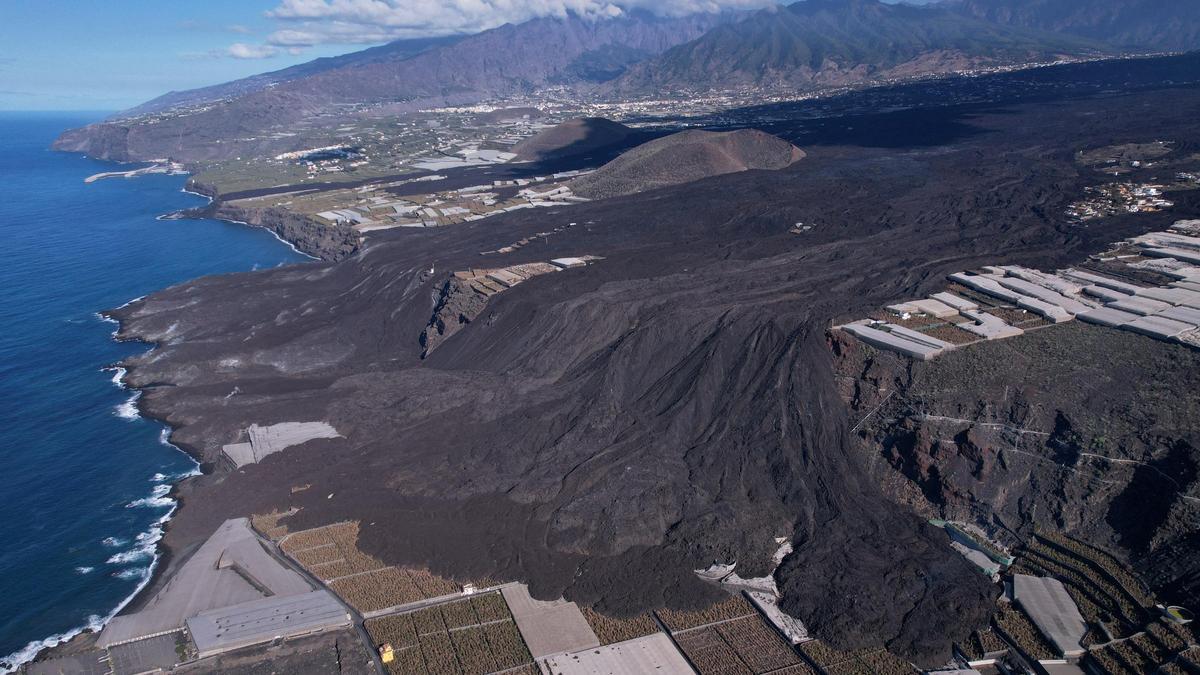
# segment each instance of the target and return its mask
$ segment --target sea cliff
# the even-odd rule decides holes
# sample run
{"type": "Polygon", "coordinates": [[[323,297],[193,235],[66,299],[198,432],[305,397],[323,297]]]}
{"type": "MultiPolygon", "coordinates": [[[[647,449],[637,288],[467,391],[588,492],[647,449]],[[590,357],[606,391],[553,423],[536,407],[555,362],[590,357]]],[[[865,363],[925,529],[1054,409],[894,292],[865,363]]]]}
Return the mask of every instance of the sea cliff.
{"type": "Polygon", "coordinates": [[[362,236],[350,226],[318,223],[309,216],[279,208],[244,207],[222,201],[216,187],[189,179],[186,190],[209,197],[213,201],[207,206],[180,212],[174,215],[181,218],[212,218],[260,227],[268,230],[304,254],[326,261],[339,261],[355,253],[362,244],[362,236]]]}

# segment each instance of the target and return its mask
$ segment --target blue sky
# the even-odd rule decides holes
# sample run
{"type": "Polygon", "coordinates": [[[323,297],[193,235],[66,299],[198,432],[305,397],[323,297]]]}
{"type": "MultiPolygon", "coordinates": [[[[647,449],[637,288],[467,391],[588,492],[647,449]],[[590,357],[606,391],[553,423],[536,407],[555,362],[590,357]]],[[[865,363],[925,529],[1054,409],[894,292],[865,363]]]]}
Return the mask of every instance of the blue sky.
{"type": "Polygon", "coordinates": [[[278,22],[263,15],[277,3],[242,0],[202,0],[194,3],[171,0],[0,0],[0,110],[114,110],[128,107],[173,89],[185,89],[226,81],[327,55],[350,51],[362,45],[330,44],[309,47],[297,55],[278,48],[270,58],[240,59],[228,55],[230,46],[238,43],[258,47],[277,27],[278,22]]]}
{"type": "Polygon", "coordinates": [[[82,110],[111,111],[127,108],[172,90],[190,89],[278,69],[319,57],[345,53],[395,39],[478,32],[508,22],[517,23],[539,16],[574,14],[598,17],[614,16],[635,7],[669,15],[734,8],[757,9],[780,0],[0,0],[0,110],[82,110]]]}

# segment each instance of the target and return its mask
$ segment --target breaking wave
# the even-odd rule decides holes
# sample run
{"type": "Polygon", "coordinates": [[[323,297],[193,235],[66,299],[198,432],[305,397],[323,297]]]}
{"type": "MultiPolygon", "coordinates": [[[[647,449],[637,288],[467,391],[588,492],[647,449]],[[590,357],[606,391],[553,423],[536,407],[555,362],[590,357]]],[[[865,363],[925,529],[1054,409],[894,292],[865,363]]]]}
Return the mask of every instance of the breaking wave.
{"type": "Polygon", "coordinates": [[[152,491],[151,496],[135,500],[126,505],[126,508],[148,507],[153,508],[167,507],[174,506],[176,502],[168,496],[173,486],[166,483],[156,484],[152,491]]]}
{"type": "Polygon", "coordinates": [[[167,479],[175,482],[189,477],[197,476],[202,474],[200,463],[193,457],[174,444],[170,442],[171,431],[170,427],[163,427],[160,432],[159,437],[160,444],[174,449],[186,457],[191,461],[193,465],[191,469],[185,472],[181,473],[167,479]]]}
{"type": "MultiPolygon", "coordinates": [[[[42,651],[67,642],[84,632],[98,632],[121,611],[148,585],[159,562],[157,543],[163,537],[163,527],[175,510],[175,504],[170,510],[154,522],[148,531],[136,536],[138,547],[129,551],[115,555],[107,561],[114,565],[113,559],[121,557],[124,562],[124,557],[137,551],[137,558],[130,558],[127,562],[149,558],[150,562],[144,567],[129,568],[115,572],[112,576],[125,580],[138,580],[136,587],[105,616],[90,615],[81,626],[29,643],[21,649],[0,659],[0,672],[12,672],[23,664],[32,660],[42,651]]],[[[109,537],[102,541],[106,546],[119,545],[125,542],[115,537],[109,537]]],[[[80,567],[76,570],[82,574],[82,569],[94,570],[80,567]]]]}
{"type": "Polygon", "coordinates": [[[141,295],[130,300],[121,305],[116,309],[122,309],[131,305],[134,303],[144,299],[147,296],[141,295]]]}
{"type": "Polygon", "coordinates": [[[125,580],[143,579],[148,579],[152,569],[148,567],[146,568],[130,568],[114,573],[113,576],[125,580]]]}
{"type": "Polygon", "coordinates": [[[123,390],[127,388],[123,381],[127,372],[125,368],[118,366],[111,366],[100,369],[103,371],[112,371],[113,373],[111,380],[114,385],[123,390]]]}
{"type": "Polygon", "coordinates": [[[147,558],[153,556],[153,550],[139,547],[115,554],[106,560],[107,564],[121,565],[139,561],[147,558]]]}
{"type": "MultiPolygon", "coordinates": [[[[76,636],[85,631],[99,631],[112,615],[103,618],[97,615],[90,615],[82,626],[50,636],[41,640],[28,643],[25,647],[7,656],[0,659],[0,672],[11,672],[15,670],[21,665],[31,660],[41,651],[69,641],[76,636]]],[[[128,603],[127,599],[122,603],[121,607],[128,603]]]]}
{"type": "Polygon", "coordinates": [[[116,416],[129,421],[133,421],[139,419],[140,415],[137,408],[137,402],[141,395],[141,391],[135,391],[126,401],[116,406],[114,413],[116,416]]]}
{"type": "Polygon", "coordinates": [[[107,323],[112,323],[118,327],[114,328],[111,334],[112,337],[116,338],[119,332],[120,326],[119,321],[101,313],[96,313],[95,316],[100,320],[107,323]]]}
{"type": "MultiPolygon", "coordinates": [[[[20,382],[4,380],[16,396],[30,393],[12,385],[28,384],[36,395],[38,383],[61,381],[77,388],[68,392],[91,404],[102,401],[91,415],[73,415],[65,425],[59,414],[30,427],[63,424],[63,438],[79,438],[93,422],[104,432],[96,446],[126,449],[137,466],[131,471],[98,472],[89,484],[106,486],[75,499],[63,499],[45,513],[45,518],[72,519],[87,526],[84,544],[90,558],[70,558],[42,576],[62,582],[61,589],[49,583],[23,603],[15,596],[0,604],[0,613],[15,607],[20,613],[43,604],[56,615],[51,627],[38,634],[33,626],[19,624],[0,646],[0,673],[5,673],[86,631],[98,631],[147,587],[157,567],[163,527],[177,505],[163,501],[126,511],[125,504],[139,497],[166,498],[152,488],[197,473],[191,460],[184,462],[155,449],[152,421],[117,422],[136,418],[131,376],[118,368],[118,362],[132,353],[129,344],[118,348],[105,344],[108,332],[121,339],[120,317],[141,304],[132,288],[159,288],[199,273],[249,268],[254,262],[297,261],[301,258],[266,237],[248,237],[224,226],[185,232],[139,216],[132,221],[124,197],[75,199],[74,191],[61,193],[55,211],[70,216],[58,219],[68,223],[79,208],[103,224],[120,223],[120,228],[26,228],[15,244],[40,243],[40,250],[58,250],[64,246],[46,246],[46,235],[81,238],[48,240],[71,245],[78,255],[56,270],[52,284],[45,279],[46,260],[34,256],[5,270],[21,281],[54,291],[44,303],[25,303],[14,315],[23,325],[21,340],[39,338],[38,329],[53,335],[83,322],[99,340],[58,346],[72,354],[86,355],[87,368],[72,360],[30,359],[19,366],[20,382]],[[132,234],[161,256],[161,265],[112,275],[111,268],[135,260],[123,240],[132,234]],[[121,304],[113,298],[133,298],[120,309],[91,316],[96,308],[121,304]],[[200,245],[193,255],[177,256],[171,254],[198,241],[200,245]],[[99,283],[93,288],[72,287],[92,277],[99,283]],[[122,394],[103,393],[109,380],[122,394]],[[113,555],[122,556],[112,563],[103,562],[113,555]],[[97,368],[110,364],[98,378],[97,368]],[[146,480],[157,471],[162,479],[146,480]],[[112,493],[127,495],[113,502],[112,493]]],[[[64,441],[58,455],[29,454],[30,476],[84,475],[96,459],[73,451],[77,444],[64,441]]],[[[75,185],[80,170],[73,159],[68,167],[42,148],[52,139],[46,138],[28,157],[54,159],[48,164],[29,163],[29,177],[47,190],[56,189],[65,176],[75,185]]],[[[182,197],[173,182],[165,193],[159,188],[138,190],[134,199],[161,212],[193,206],[202,200],[182,197]]],[[[47,536],[21,546],[35,559],[43,553],[69,556],[76,543],[47,536]]],[[[9,145],[9,122],[4,120],[0,143],[6,153],[22,152],[23,144],[9,145]]],[[[16,213],[41,206],[18,200],[6,205],[16,213]]],[[[13,520],[24,519],[21,511],[5,512],[13,520]]],[[[164,432],[163,445],[170,445],[164,432]]]]}

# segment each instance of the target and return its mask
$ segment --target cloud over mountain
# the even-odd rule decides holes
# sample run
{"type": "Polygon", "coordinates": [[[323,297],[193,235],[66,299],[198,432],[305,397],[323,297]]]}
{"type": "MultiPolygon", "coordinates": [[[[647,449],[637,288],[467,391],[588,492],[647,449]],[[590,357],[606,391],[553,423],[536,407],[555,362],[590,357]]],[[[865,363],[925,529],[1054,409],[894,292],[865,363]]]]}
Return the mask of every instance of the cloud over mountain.
{"type": "Polygon", "coordinates": [[[619,16],[633,10],[646,10],[665,17],[734,9],[758,8],[774,4],[775,0],[281,0],[279,5],[268,12],[268,16],[290,25],[268,36],[268,44],[292,46],[328,43],[372,43],[395,39],[478,32],[507,23],[518,23],[537,17],[574,15],[600,19],[619,16]]]}

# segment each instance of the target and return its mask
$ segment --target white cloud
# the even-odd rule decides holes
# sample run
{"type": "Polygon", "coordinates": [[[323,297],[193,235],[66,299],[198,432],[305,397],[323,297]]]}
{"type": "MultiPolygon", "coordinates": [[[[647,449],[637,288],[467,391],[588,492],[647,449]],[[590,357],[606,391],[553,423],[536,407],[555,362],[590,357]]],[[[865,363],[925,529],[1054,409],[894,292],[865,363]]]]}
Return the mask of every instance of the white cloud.
{"type": "Polygon", "coordinates": [[[226,30],[233,33],[242,34],[249,34],[253,31],[249,27],[239,24],[231,24],[226,27],[226,30]]]}
{"type": "Polygon", "coordinates": [[[268,38],[268,44],[282,46],[306,46],[324,43],[377,43],[400,38],[426,37],[477,32],[508,23],[519,23],[536,17],[576,15],[597,18],[618,16],[629,10],[647,10],[666,17],[730,9],[753,9],[775,4],[778,0],[280,0],[279,4],[266,15],[287,24],[288,28],[277,31],[268,38]]]}
{"type": "Polygon", "coordinates": [[[301,47],[311,46],[319,43],[323,41],[322,34],[310,31],[286,29],[274,32],[268,37],[267,42],[272,45],[280,46],[301,47]]]}
{"type": "Polygon", "coordinates": [[[228,48],[224,54],[236,59],[263,59],[273,57],[279,53],[278,48],[270,45],[254,45],[243,43],[233,43],[228,48]]]}

